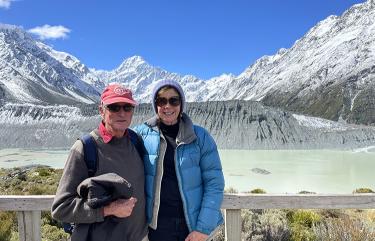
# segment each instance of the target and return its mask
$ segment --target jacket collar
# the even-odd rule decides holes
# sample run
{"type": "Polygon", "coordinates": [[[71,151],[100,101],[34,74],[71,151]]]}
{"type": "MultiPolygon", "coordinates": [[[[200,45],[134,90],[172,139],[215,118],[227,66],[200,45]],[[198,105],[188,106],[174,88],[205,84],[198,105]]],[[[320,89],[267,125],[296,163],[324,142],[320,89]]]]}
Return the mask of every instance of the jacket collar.
{"type": "MultiPolygon", "coordinates": [[[[112,139],[116,139],[112,134],[108,132],[103,122],[100,122],[98,129],[99,135],[103,140],[104,143],[109,143],[112,139]]],[[[126,130],[124,134],[124,136],[127,136],[128,134],[128,130],[126,130]]]]}
{"type": "MultiPolygon", "coordinates": [[[[182,113],[182,115],[179,126],[179,131],[176,140],[177,144],[187,144],[193,142],[197,137],[194,131],[194,127],[192,122],[189,116],[184,113],[182,113]]],[[[149,126],[156,131],[160,132],[158,125],[159,119],[157,115],[150,119],[145,122],[145,124],[149,126]]]]}

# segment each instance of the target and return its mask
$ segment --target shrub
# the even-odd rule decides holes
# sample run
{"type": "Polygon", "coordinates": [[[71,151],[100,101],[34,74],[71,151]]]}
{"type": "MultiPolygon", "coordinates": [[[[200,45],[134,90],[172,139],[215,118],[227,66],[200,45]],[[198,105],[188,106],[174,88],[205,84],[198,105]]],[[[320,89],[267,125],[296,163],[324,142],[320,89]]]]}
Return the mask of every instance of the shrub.
{"type": "Polygon", "coordinates": [[[327,240],[334,241],[348,240],[355,241],[371,241],[375,240],[375,225],[373,224],[367,223],[362,220],[358,218],[354,218],[349,216],[344,216],[341,218],[329,218],[325,219],[320,223],[316,225],[313,229],[315,234],[318,241],[323,241],[327,240]]]}
{"type": "Polygon", "coordinates": [[[372,189],[368,188],[359,188],[355,190],[354,189],[353,193],[374,193],[374,191],[372,189]]]}
{"type": "Polygon", "coordinates": [[[250,193],[255,194],[266,194],[266,191],[265,190],[260,188],[258,188],[251,190],[250,193]]]}
{"type": "Polygon", "coordinates": [[[29,187],[27,191],[29,195],[42,195],[46,193],[45,187],[41,186],[36,186],[32,185],[34,186],[29,187]]]}
{"type": "Polygon", "coordinates": [[[342,210],[338,209],[322,209],[324,210],[320,210],[320,212],[319,212],[323,219],[324,218],[338,218],[344,215],[342,212],[342,210]]]}
{"type": "Polygon", "coordinates": [[[235,189],[236,188],[231,187],[229,187],[225,189],[224,192],[224,193],[235,194],[239,192],[235,189]]]}
{"type": "MultiPolygon", "coordinates": [[[[365,212],[365,217],[363,217],[375,226],[375,209],[372,210],[367,210],[366,214],[365,212]]],[[[375,232],[375,229],[374,230],[375,232]]]]}
{"type": "Polygon", "coordinates": [[[315,234],[312,228],[315,224],[319,223],[321,219],[320,215],[312,211],[308,210],[298,210],[296,211],[290,211],[287,215],[290,224],[291,232],[291,240],[296,241],[310,241],[315,240],[315,234]]]}
{"type": "Polygon", "coordinates": [[[59,181],[63,170],[56,170],[46,167],[33,167],[24,170],[19,168],[10,169],[4,170],[6,169],[1,170],[0,187],[0,192],[4,195],[11,195],[48,194],[55,194],[57,187],[59,181]]]}
{"type": "Polygon", "coordinates": [[[281,241],[285,241],[289,240],[290,236],[289,228],[288,227],[288,223],[285,212],[281,210],[265,210],[260,213],[254,212],[250,210],[242,210],[241,217],[242,215],[242,239],[244,240],[259,241],[263,240],[268,241],[276,240],[281,241]]]}
{"type": "Polygon", "coordinates": [[[43,177],[50,176],[51,174],[51,172],[55,171],[51,168],[45,167],[39,167],[34,171],[36,172],[40,175],[39,176],[43,177]]]}
{"type": "Polygon", "coordinates": [[[48,224],[44,224],[41,229],[42,237],[42,241],[68,241],[69,239],[69,234],[65,233],[63,229],[48,224]]]}
{"type": "Polygon", "coordinates": [[[15,219],[16,221],[15,213],[13,212],[6,212],[0,211],[0,241],[6,241],[10,240],[12,234],[12,230],[16,229],[15,228],[15,219]]]}
{"type": "Polygon", "coordinates": [[[41,229],[42,237],[42,241],[68,241],[69,239],[69,234],[66,233],[60,226],[58,222],[53,219],[52,220],[51,213],[49,212],[44,211],[46,212],[42,212],[42,225],[41,229]]]}
{"type": "Polygon", "coordinates": [[[290,211],[287,216],[290,223],[295,224],[300,224],[306,227],[307,227],[311,228],[313,225],[321,220],[321,216],[315,212],[310,210],[298,210],[294,211],[290,211]]]}
{"type": "Polygon", "coordinates": [[[20,172],[17,176],[17,178],[21,181],[27,181],[27,177],[26,173],[22,172],[20,172]]]}

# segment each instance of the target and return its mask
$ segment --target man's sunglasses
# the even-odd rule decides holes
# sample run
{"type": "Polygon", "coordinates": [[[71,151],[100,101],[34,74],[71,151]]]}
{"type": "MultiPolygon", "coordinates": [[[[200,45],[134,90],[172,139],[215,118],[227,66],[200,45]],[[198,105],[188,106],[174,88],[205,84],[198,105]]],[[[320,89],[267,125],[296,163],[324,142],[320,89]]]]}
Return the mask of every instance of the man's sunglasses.
{"type": "Polygon", "coordinates": [[[134,110],[134,106],[132,105],[123,105],[111,104],[109,105],[103,106],[111,112],[118,112],[122,109],[126,112],[132,112],[134,110]]]}
{"type": "Polygon", "coordinates": [[[181,104],[181,100],[180,97],[176,96],[174,97],[172,97],[168,99],[163,97],[157,97],[155,102],[157,106],[162,107],[168,104],[168,103],[172,106],[179,106],[181,104]]]}

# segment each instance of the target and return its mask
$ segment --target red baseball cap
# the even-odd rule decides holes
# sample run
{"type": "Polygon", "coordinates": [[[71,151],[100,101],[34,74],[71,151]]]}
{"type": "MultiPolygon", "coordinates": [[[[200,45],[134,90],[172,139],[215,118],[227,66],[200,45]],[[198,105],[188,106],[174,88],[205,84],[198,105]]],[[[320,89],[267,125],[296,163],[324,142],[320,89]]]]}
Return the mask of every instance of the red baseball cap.
{"type": "Polygon", "coordinates": [[[128,103],[133,105],[137,105],[137,103],[133,98],[131,90],[127,88],[120,84],[109,84],[104,90],[101,95],[101,103],[105,105],[109,105],[115,103],[123,102],[128,103]]]}

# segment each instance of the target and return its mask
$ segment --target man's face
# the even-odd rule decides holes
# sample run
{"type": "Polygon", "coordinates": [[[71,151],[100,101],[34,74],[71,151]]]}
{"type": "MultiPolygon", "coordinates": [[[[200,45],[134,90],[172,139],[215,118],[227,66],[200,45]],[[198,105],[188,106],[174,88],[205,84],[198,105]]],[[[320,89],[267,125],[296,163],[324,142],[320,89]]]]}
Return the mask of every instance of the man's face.
{"type": "Polygon", "coordinates": [[[113,135],[119,137],[123,136],[125,130],[129,127],[131,123],[134,110],[134,106],[128,103],[122,102],[118,102],[120,103],[114,103],[107,106],[103,105],[99,108],[102,119],[107,130],[109,132],[113,135]]]}

